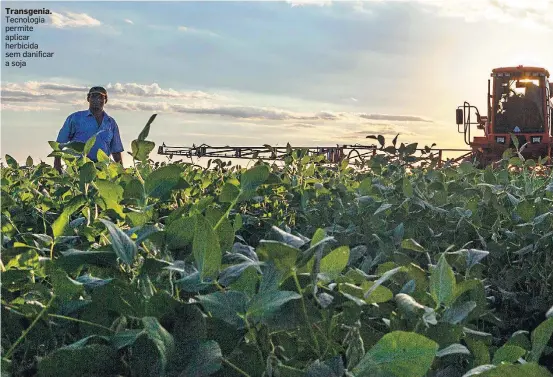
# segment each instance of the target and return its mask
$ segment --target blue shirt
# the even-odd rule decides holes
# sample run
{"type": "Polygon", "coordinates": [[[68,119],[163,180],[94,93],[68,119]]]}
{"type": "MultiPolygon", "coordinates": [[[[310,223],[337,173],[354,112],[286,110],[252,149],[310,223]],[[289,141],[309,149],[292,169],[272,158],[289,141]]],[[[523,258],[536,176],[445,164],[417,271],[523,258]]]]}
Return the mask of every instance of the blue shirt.
{"type": "Polygon", "coordinates": [[[90,110],[79,111],[69,115],[59,133],[56,141],[60,143],[64,143],[73,141],[85,143],[90,138],[96,134],[96,140],[87,157],[96,162],[98,149],[102,149],[109,157],[111,153],[123,152],[124,150],[121,140],[118,126],[115,120],[105,112],[103,112],[104,115],[102,123],[99,127],[96,119],[90,110]]]}

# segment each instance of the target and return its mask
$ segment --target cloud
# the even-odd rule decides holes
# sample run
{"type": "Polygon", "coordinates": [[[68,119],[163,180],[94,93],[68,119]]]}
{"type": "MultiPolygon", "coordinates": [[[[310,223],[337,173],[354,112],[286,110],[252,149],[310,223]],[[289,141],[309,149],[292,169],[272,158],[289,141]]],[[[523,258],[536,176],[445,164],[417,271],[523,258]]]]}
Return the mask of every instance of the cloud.
{"type": "Polygon", "coordinates": [[[553,25],[550,20],[553,13],[553,0],[457,0],[453,1],[437,0],[359,0],[355,1],[345,0],[286,0],[293,6],[316,5],[320,6],[335,3],[344,3],[356,12],[371,15],[375,14],[370,7],[375,4],[390,3],[406,3],[419,5],[428,11],[446,17],[462,18],[468,22],[488,20],[509,24],[513,23],[531,27],[538,27],[552,29],[553,25]]]}
{"type": "Polygon", "coordinates": [[[359,117],[370,120],[390,121],[394,121],[427,122],[432,122],[431,120],[427,120],[423,118],[416,116],[397,115],[377,114],[359,114],[359,117]]]}
{"type": "Polygon", "coordinates": [[[295,128],[303,128],[301,129],[308,128],[314,128],[316,125],[312,123],[294,123],[290,125],[290,127],[295,128]]]}
{"type": "Polygon", "coordinates": [[[132,20],[128,19],[124,19],[124,22],[131,24],[135,24],[134,23],[132,20]]]}
{"type": "Polygon", "coordinates": [[[308,5],[312,5],[323,6],[330,5],[332,4],[332,0],[287,0],[285,1],[293,7],[295,7],[308,5]]]}
{"type": "MultiPolygon", "coordinates": [[[[178,91],[171,88],[165,89],[161,88],[157,83],[148,84],[128,83],[108,83],[105,87],[109,94],[113,94],[136,97],[159,98],[171,98],[187,100],[193,100],[197,99],[208,100],[220,100],[225,98],[224,96],[198,91],[178,91]]],[[[23,97],[34,96],[73,94],[79,94],[88,92],[90,86],[96,85],[85,86],[45,82],[30,81],[23,83],[4,83],[2,89],[2,96],[7,95],[23,97]]]]}
{"type": "Polygon", "coordinates": [[[1,107],[2,111],[21,111],[26,112],[47,111],[56,111],[60,109],[56,108],[49,107],[39,106],[17,105],[6,103],[2,103],[1,107]]]}
{"type": "Polygon", "coordinates": [[[170,98],[193,99],[222,99],[223,97],[218,95],[210,94],[200,91],[183,92],[172,89],[163,89],[156,83],[146,85],[134,83],[125,83],[127,84],[117,83],[113,84],[109,83],[106,87],[107,93],[115,93],[123,95],[129,95],[143,97],[165,97],[170,98]]]}
{"type": "Polygon", "coordinates": [[[51,26],[58,28],[65,28],[88,27],[93,27],[100,26],[102,23],[98,20],[84,13],[63,12],[66,14],[64,14],[53,12],[50,16],[51,22],[51,26]]]}
{"type": "Polygon", "coordinates": [[[219,37],[219,35],[215,33],[208,30],[192,28],[193,27],[182,26],[178,26],[177,29],[179,31],[192,34],[203,35],[213,37],[219,37]]]}
{"type": "MultiPolygon", "coordinates": [[[[240,93],[231,94],[239,98],[229,98],[220,94],[201,91],[183,91],[162,87],[156,83],[149,84],[127,83],[109,83],[106,87],[110,100],[107,107],[110,110],[131,111],[142,111],[213,116],[223,117],[255,122],[261,121],[288,126],[292,129],[306,129],[315,127],[319,130],[326,128],[331,135],[335,135],[336,131],[334,127],[336,123],[356,126],[370,120],[406,122],[432,122],[421,117],[406,115],[375,114],[357,113],[342,111],[317,110],[315,105],[310,105],[310,110],[293,110],[271,106],[259,106],[255,104],[255,98],[242,98],[240,93]]],[[[22,83],[3,83],[1,94],[4,103],[16,105],[24,103],[28,106],[42,106],[53,103],[63,105],[83,106],[85,94],[94,83],[87,86],[65,83],[29,81],[22,83]]]]}
{"type": "Polygon", "coordinates": [[[292,120],[338,120],[342,115],[333,114],[328,112],[306,113],[299,113],[276,108],[272,108],[252,106],[226,106],[204,105],[182,104],[175,104],[164,102],[153,102],[121,101],[117,100],[112,102],[110,107],[113,109],[131,111],[156,111],[171,112],[202,115],[213,115],[240,119],[259,120],[285,121],[292,120]]]}

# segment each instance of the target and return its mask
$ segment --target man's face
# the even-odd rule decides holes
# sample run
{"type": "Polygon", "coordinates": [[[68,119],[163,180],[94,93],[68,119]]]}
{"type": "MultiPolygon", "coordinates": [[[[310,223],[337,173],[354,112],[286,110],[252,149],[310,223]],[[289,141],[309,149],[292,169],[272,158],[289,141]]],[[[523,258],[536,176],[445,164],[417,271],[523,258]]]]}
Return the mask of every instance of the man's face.
{"type": "Polygon", "coordinates": [[[91,93],[89,97],[89,101],[90,107],[91,109],[102,110],[106,101],[105,96],[101,93],[91,93]]]}

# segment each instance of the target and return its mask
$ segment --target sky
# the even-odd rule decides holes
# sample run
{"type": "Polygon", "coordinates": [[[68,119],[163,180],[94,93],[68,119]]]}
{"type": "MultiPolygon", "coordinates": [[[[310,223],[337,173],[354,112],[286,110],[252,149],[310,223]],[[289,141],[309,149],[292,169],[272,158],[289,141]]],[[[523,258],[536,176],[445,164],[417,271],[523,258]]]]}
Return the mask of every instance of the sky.
{"type": "MultiPolygon", "coordinates": [[[[409,0],[327,1],[292,0],[288,1],[190,1],[150,2],[72,1],[2,2],[2,42],[7,35],[29,35],[29,42],[37,43],[41,51],[54,52],[53,58],[28,58],[25,67],[5,67],[5,62],[19,59],[6,58],[3,44],[1,78],[1,158],[7,153],[23,163],[27,156],[51,164],[49,140],[55,140],[66,118],[73,112],[87,109],[86,92],[91,86],[105,86],[110,96],[104,110],[117,121],[126,152],[152,114],[158,114],[148,138],[158,145],[187,146],[205,144],[213,146],[286,146],[329,146],[373,143],[365,136],[381,134],[389,140],[399,133],[398,141],[447,148],[467,148],[455,122],[455,109],[466,100],[486,112],[487,81],[493,68],[523,64],[543,67],[553,73],[553,23],[553,0],[409,0]],[[33,32],[5,32],[6,7],[17,9],[49,8],[53,14],[44,16],[47,23],[35,26],[33,32]]],[[[158,162],[167,159],[153,151],[151,157],[158,162]]],[[[131,157],[124,152],[125,166],[131,164],[131,157]]]]}

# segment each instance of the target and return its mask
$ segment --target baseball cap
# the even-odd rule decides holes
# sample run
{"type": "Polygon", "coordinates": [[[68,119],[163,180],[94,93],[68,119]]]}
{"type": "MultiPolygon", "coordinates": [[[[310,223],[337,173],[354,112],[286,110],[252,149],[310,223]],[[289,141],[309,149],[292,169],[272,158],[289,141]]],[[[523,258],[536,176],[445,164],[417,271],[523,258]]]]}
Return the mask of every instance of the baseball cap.
{"type": "Polygon", "coordinates": [[[102,94],[107,97],[107,93],[106,89],[100,86],[95,86],[90,89],[88,94],[98,93],[102,94]]]}

